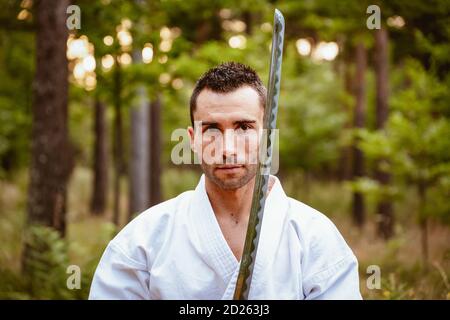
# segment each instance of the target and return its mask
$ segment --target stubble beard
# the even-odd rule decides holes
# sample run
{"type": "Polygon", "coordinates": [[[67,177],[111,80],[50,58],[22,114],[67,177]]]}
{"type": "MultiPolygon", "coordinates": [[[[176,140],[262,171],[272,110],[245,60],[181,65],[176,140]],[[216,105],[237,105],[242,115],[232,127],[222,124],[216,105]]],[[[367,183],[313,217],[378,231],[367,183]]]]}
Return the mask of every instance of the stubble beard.
{"type": "Polygon", "coordinates": [[[242,169],[244,173],[238,176],[230,175],[230,177],[225,177],[223,178],[216,175],[216,170],[215,166],[213,166],[202,163],[201,166],[206,176],[215,184],[222,189],[227,190],[235,190],[241,188],[247,184],[255,177],[257,168],[257,164],[248,164],[243,166],[242,169]]]}

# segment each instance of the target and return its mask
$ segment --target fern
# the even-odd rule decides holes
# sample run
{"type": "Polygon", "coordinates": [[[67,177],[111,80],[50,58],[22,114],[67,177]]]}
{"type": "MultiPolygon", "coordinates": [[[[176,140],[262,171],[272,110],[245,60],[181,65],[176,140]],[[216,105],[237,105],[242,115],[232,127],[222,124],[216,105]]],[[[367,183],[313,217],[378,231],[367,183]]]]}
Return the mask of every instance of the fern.
{"type": "MultiPolygon", "coordinates": [[[[67,280],[71,274],[67,274],[67,269],[70,264],[69,253],[69,246],[66,240],[62,238],[56,230],[52,228],[38,225],[34,225],[27,228],[25,236],[22,274],[10,270],[0,268],[0,299],[87,299],[92,278],[100,258],[98,254],[89,255],[89,259],[82,264],[81,268],[81,288],[72,290],[67,287],[67,280]]],[[[109,240],[113,231],[109,224],[105,224],[102,229],[99,236],[105,238],[105,241],[109,240]]]]}
{"type": "MultiPolygon", "coordinates": [[[[65,272],[70,264],[68,256],[68,246],[65,240],[61,238],[58,232],[52,228],[41,226],[31,226],[27,232],[25,243],[24,268],[24,275],[28,293],[35,299],[78,299],[86,297],[86,290],[71,290],[67,288],[66,282],[69,275],[65,272]]],[[[82,287],[86,289],[87,275],[81,279],[82,287]]]]}

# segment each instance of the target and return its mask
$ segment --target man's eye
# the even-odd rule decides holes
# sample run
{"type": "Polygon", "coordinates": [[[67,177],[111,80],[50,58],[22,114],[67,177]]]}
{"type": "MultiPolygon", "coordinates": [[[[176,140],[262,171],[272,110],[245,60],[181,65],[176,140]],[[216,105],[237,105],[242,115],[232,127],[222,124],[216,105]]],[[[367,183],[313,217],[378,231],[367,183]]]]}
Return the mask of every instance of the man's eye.
{"type": "Polygon", "coordinates": [[[247,130],[250,129],[250,126],[246,124],[241,124],[239,127],[239,129],[243,129],[241,130],[245,131],[247,130]]]}
{"type": "Polygon", "coordinates": [[[203,132],[208,131],[212,131],[217,130],[219,129],[215,126],[206,126],[208,127],[204,128],[203,132]]]}

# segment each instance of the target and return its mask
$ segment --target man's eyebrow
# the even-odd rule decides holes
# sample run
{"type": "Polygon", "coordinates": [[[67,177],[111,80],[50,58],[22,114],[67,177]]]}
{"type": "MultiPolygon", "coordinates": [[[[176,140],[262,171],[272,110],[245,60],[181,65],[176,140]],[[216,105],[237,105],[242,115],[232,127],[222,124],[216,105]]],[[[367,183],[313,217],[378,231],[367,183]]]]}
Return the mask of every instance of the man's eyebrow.
{"type": "Polygon", "coordinates": [[[238,120],[233,122],[233,124],[245,124],[252,123],[256,123],[256,120],[245,119],[243,120],[238,120]]]}
{"type": "Polygon", "coordinates": [[[206,125],[218,125],[218,122],[212,122],[206,121],[202,121],[201,125],[203,126],[206,125]]]}
{"type": "MultiPolygon", "coordinates": [[[[237,120],[233,122],[234,126],[236,124],[243,124],[252,123],[256,123],[256,120],[250,119],[243,119],[241,120],[237,120]]],[[[202,121],[201,125],[203,126],[208,125],[213,125],[217,126],[218,124],[218,122],[212,121],[202,121]]]]}

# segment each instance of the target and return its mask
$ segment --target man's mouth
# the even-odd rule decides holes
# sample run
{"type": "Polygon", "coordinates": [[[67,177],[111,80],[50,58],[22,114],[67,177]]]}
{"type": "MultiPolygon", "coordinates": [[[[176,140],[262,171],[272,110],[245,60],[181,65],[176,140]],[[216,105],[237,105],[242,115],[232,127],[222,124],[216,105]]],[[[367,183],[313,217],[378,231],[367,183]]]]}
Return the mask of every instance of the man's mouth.
{"type": "Polygon", "coordinates": [[[243,167],[243,165],[222,165],[224,166],[220,166],[216,167],[216,170],[219,170],[223,172],[231,172],[239,169],[243,167]]]}

